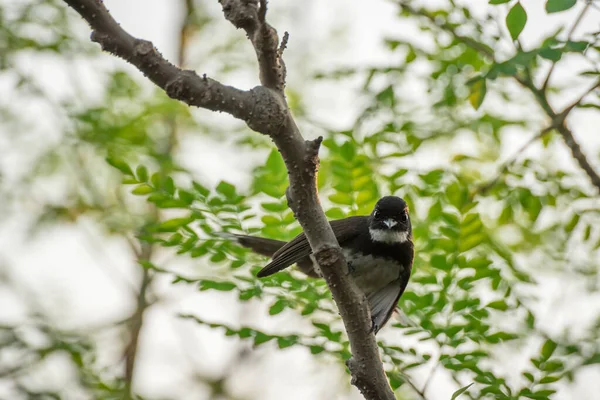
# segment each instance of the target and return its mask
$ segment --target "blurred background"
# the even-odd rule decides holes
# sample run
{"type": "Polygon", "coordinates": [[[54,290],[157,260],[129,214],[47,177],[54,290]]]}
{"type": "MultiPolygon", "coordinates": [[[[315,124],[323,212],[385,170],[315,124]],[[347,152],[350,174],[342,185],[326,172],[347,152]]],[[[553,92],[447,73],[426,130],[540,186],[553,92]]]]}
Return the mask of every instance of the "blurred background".
{"type": "MultiPolygon", "coordinates": [[[[285,59],[288,68],[287,97],[305,138],[325,137],[319,179],[320,197],[330,219],[369,213],[379,196],[400,195],[410,204],[417,254],[411,282],[399,304],[403,313],[378,334],[386,372],[399,399],[450,399],[457,389],[471,385],[460,398],[600,399],[600,188],[592,175],[600,173],[600,40],[600,1],[562,0],[421,1],[270,0],[268,19],[280,34],[291,33],[285,59]]],[[[341,322],[324,283],[293,270],[260,281],[253,276],[267,260],[222,239],[218,232],[245,232],[283,240],[300,232],[284,200],[288,173],[270,141],[229,116],[187,107],[170,99],[124,61],[103,52],[89,40],[90,29],[76,13],[59,0],[0,0],[0,399],[361,399],[344,367],[350,351],[341,322]]],[[[113,17],[131,34],[151,41],[173,63],[245,90],[259,84],[255,55],[245,35],[225,21],[217,0],[104,0],[113,17]]]]}

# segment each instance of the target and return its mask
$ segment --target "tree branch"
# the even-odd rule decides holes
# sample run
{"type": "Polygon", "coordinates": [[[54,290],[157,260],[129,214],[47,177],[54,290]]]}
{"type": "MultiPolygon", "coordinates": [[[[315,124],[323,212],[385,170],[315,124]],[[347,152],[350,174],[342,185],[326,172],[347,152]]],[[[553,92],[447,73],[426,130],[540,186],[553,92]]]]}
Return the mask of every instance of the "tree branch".
{"type": "Polygon", "coordinates": [[[267,0],[218,0],[222,5],[223,11],[226,19],[232,23],[237,29],[244,29],[254,48],[256,53],[259,65],[259,74],[262,85],[283,94],[285,86],[286,69],[278,47],[279,41],[276,30],[266,22],[267,0]]]}
{"type": "MultiPolygon", "coordinates": [[[[587,12],[592,4],[592,0],[586,0],[586,4],[577,17],[567,35],[567,42],[571,40],[576,29],[579,25],[584,16],[587,12]]],[[[545,92],[546,91],[555,68],[558,61],[554,61],[551,65],[545,78],[542,85],[541,90],[545,92]]]]}
{"type": "Polygon", "coordinates": [[[352,375],[352,382],[368,400],[391,400],[395,398],[387,380],[379,354],[375,337],[371,330],[371,321],[367,302],[364,295],[346,274],[347,267],[345,259],[320,204],[316,187],[316,178],[319,162],[318,153],[322,138],[310,141],[304,140],[289,110],[284,94],[286,71],[281,56],[287,40],[280,47],[276,32],[266,21],[266,0],[220,0],[225,16],[234,26],[245,30],[255,49],[259,65],[261,85],[249,91],[243,91],[204,77],[200,78],[195,72],[181,70],[163,58],[150,42],[134,38],[122,29],[99,0],[64,0],[89,23],[92,29],[92,40],[100,43],[103,49],[133,64],[171,97],[192,105],[215,111],[223,111],[245,121],[251,129],[270,136],[281,153],[288,171],[290,185],[287,192],[289,205],[304,231],[338,307],[347,332],[353,356],[347,363],[352,375]]]}
{"type": "Polygon", "coordinates": [[[520,147],[520,148],[501,165],[495,178],[492,179],[488,182],[478,187],[474,190],[470,196],[471,199],[477,194],[484,194],[490,190],[499,181],[503,174],[507,172],[510,167],[516,162],[519,157],[528,147],[539,139],[543,137],[557,127],[553,125],[546,128],[534,136],[520,147]]]}
{"type": "MultiPolygon", "coordinates": [[[[136,309],[130,319],[130,338],[124,352],[125,364],[125,371],[124,375],[125,383],[125,391],[128,399],[132,399],[135,397],[133,391],[133,378],[137,359],[137,355],[139,347],[139,338],[143,325],[145,312],[149,305],[147,298],[147,291],[150,286],[152,279],[151,272],[148,268],[143,268],[139,291],[137,295],[136,309]]],[[[136,254],[137,261],[150,261],[153,251],[153,246],[149,243],[141,243],[141,249],[138,253],[133,247],[132,249],[136,254]]]]}
{"type": "Polygon", "coordinates": [[[600,193],[600,177],[583,153],[571,130],[566,126],[566,119],[571,111],[582,101],[584,97],[600,85],[600,81],[596,82],[593,86],[580,97],[578,101],[568,106],[561,113],[556,113],[549,103],[547,96],[542,90],[536,87],[530,75],[527,75],[525,78],[517,79],[520,83],[531,91],[540,106],[552,120],[554,125],[565,143],[570,150],[573,157],[582,169],[588,176],[591,182],[600,193]]]}
{"type": "Polygon", "coordinates": [[[91,40],[100,44],[102,49],[127,61],[139,69],[142,73],[174,99],[179,100],[189,105],[226,113],[245,121],[252,129],[265,134],[273,134],[282,123],[286,112],[284,104],[272,103],[274,99],[264,87],[258,87],[245,91],[226,85],[205,76],[201,78],[193,71],[180,69],[165,59],[156,49],[150,41],[135,38],[125,31],[113,18],[100,0],[63,0],[86,20],[92,29],[91,40]]]}
{"type": "Polygon", "coordinates": [[[569,148],[573,157],[574,157],[581,168],[585,171],[592,183],[600,193],[600,177],[593,167],[589,162],[587,158],[583,153],[580,146],[575,139],[571,130],[564,123],[557,128],[557,129],[563,138],[564,142],[569,148]]]}
{"type": "MultiPolygon", "coordinates": [[[[518,83],[530,91],[534,96],[538,104],[552,121],[552,124],[562,136],[563,140],[570,150],[572,155],[580,166],[588,176],[591,182],[600,193],[600,177],[581,150],[580,146],[575,139],[572,132],[566,125],[566,118],[572,109],[575,108],[584,97],[593,90],[597,88],[600,83],[599,81],[588,91],[581,97],[579,101],[569,106],[559,113],[555,112],[548,100],[545,89],[549,76],[547,76],[542,88],[538,88],[534,82],[529,69],[525,69],[525,74],[518,73],[512,76],[518,83]]],[[[454,26],[440,20],[424,9],[418,9],[413,7],[405,0],[399,0],[398,4],[400,8],[412,15],[423,17],[443,31],[447,32],[458,41],[468,46],[482,55],[489,58],[495,62],[493,51],[487,46],[468,37],[462,36],[458,34],[454,26]]],[[[591,2],[588,1],[585,7],[579,15],[568,35],[570,37],[589,7],[591,2]]],[[[498,180],[497,179],[484,186],[483,189],[487,190],[498,180]]],[[[503,172],[507,169],[503,167],[503,172]]]]}

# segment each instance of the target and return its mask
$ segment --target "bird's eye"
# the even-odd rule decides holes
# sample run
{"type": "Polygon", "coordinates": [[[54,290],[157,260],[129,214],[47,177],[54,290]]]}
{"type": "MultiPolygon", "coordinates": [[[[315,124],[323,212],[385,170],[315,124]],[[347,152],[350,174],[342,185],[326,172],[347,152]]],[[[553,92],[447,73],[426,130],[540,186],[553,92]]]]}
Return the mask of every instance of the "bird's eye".
{"type": "Polygon", "coordinates": [[[373,218],[378,218],[380,214],[381,213],[377,210],[375,210],[373,216],[375,217],[373,218]]]}
{"type": "Polygon", "coordinates": [[[403,212],[400,216],[400,221],[404,223],[407,222],[408,218],[408,216],[406,212],[403,212]]]}

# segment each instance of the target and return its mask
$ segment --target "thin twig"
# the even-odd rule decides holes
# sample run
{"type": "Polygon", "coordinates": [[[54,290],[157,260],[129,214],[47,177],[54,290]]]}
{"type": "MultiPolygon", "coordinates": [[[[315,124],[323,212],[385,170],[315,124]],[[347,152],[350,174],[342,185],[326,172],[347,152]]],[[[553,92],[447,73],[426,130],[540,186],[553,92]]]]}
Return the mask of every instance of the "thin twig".
{"type": "Polygon", "coordinates": [[[399,371],[405,381],[413,390],[419,396],[421,400],[427,400],[427,399],[423,390],[419,389],[417,386],[408,375],[401,371],[399,371]]]}
{"type": "MultiPolygon", "coordinates": [[[[543,89],[538,88],[534,83],[530,69],[526,68],[524,73],[518,73],[512,76],[520,85],[528,89],[534,96],[538,104],[552,121],[552,124],[562,136],[563,140],[570,150],[572,155],[583,170],[588,176],[591,182],[600,193],[600,177],[586,157],[583,153],[580,146],[575,139],[573,134],[566,125],[565,120],[568,114],[578,104],[573,104],[560,113],[556,113],[549,103],[546,93],[543,89]],[[560,120],[560,124],[555,123],[560,120]]],[[[417,9],[409,5],[405,0],[399,2],[400,7],[413,15],[424,17],[442,30],[450,34],[457,40],[467,45],[481,54],[494,60],[494,54],[490,49],[478,42],[457,33],[454,27],[445,22],[441,22],[429,13],[422,9],[417,9]]],[[[589,1],[587,2],[585,10],[589,9],[589,1]]],[[[598,86],[597,84],[590,90],[594,90],[598,86]]],[[[576,25],[572,29],[574,32],[576,25]]]]}
{"type": "Polygon", "coordinates": [[[288,42],[289,38],[289,34],[287,31],[285,31],[279,47],[278,50],[278,56],[281,57],[283,56],[284,51],[287,47],[288,42]]]}
{"type": "Polygon", "coordinates": [[[501,165],[495,178],[484,184],[474,190],[471,196],[472,197],[477,194],[484,194],[488,192],[499,180],[518,159],[521,154],[532,144],[544,136],[552,130],[556,128],[551,126],[544,129],[540,132],[531,138],[525,143],[511,156],[506,159],[501,165]]]}
{"type": "Polygon", "coordinates": [[[600,87],[600,81],[599,79],[596,83],[587,90],[574,102],[570,105],[565,108],[565,109],[560,113],[564,115],[564,119],[566,119],[567,115],[583,101],[585,97],[591,93],[595,90],[600,87]]]}
{"type": "MultiPolygon", "coordinates": [[[[140,285],[137,297],[136,308],[130,320],[130,337],[128,343],[125,348],[124,354],[125,360],[125,372],[124,374],[126,394],[130,400],[134,398],[133,387],[133,380],[135,368],[137,363],[139,346],[139,338],[143,325],[145,312],[149,305],[147,298],[147,291],[150,286],[152,279],[151,271],[143,267],[140,285]]],[[[146,243],[142,243],[142,250],[138,261],[150,261],[152,256],[153,248],[152,244],[146,243]]]]}
{"type": "Polygon", "coordinates": [[[432,381],[435,374],[441,365],[441,364],[438,359],[438,361],[431,371],[424,384],[422,389],[421,390],[422,396],[424,399],[427,390],[432,381]]]}
{"type": "Polygon", "coordinates": [[[423,9],[414,8],[407,0],[400,0],[398,3],[401,8],[405,10],[410,14],[423,17],[442,30],[447,32],[458,41],[472,48],[492,60],[495,59],[494,51],[487,46],[469,37],[459,34],[453,26],[438,19],[434,16],[423,9]]]}
{"type": "MultiPolygon", "coordinates": [[[[587,0],[585,5],[576,19],[573,25],[569,31],[567,35],[567,42],[571,40],[576,29],[578,27],[584,16],[592,4],[592,0],[587,0]]],[[[546,91],[550,80],[555,68],[557,61],[553,61],[551,65],[549,70],[543,82],[541,89],[544,93],[546,91]]]]}

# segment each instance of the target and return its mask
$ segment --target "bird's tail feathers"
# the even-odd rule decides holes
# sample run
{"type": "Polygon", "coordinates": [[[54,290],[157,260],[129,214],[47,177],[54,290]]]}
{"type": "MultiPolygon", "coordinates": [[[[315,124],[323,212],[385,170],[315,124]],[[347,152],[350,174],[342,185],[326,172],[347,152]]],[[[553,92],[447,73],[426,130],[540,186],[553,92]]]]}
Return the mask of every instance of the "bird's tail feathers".
{"type": "Polygon", "coordinates": [[[235,234],[227,233],[223,233],[219,235],[235,241],[241,246],[249,248],[257,253],[268,257],[272,257],[274,253],[287,243],[286,242],[272,239],[265,238],[246,235],[235,234]]]}

